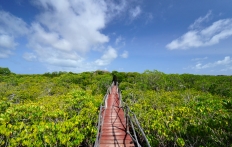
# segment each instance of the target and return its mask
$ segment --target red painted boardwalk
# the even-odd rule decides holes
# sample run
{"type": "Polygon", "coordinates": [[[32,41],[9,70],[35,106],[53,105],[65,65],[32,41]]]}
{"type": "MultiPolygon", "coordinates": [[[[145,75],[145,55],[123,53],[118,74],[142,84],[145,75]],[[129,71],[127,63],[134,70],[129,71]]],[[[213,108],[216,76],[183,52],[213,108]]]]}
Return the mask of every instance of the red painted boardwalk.
{"type": "Polygon", "coordinates": [[[101,129],[101,135],[99,143],[99,147],[134,147],[134,144],[130,135],[126,133],[126,118],[125,120],[123,109],[119,107],[119,99],[116,86],[113,86],[112,91],[111,89],[111,94],[109,94],[107,101],[107,107],[102,113],[104,114],[103,119],[103,123],[101,129]]]}

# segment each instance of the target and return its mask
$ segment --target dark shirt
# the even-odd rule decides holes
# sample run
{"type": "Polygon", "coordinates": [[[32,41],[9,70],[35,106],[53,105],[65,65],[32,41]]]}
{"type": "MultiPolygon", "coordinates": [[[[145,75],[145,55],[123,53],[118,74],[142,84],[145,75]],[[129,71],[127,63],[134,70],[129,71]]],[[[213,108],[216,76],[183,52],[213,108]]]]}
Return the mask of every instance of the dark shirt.
{"type": "Polygon", "coordinates": [[[115,75],[113,75],[113,80],[115,86],[117,82],[117,76],[115,75]]]}

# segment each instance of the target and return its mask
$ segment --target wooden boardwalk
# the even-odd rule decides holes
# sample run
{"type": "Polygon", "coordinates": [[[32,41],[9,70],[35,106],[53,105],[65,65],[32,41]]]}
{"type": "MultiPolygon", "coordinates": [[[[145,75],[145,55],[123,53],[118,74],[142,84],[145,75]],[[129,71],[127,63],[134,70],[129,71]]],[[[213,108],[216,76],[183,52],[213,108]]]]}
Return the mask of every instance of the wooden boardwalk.
{"type": "Polygon", "coordinates": [[[103,110],[102,109],[102,114],[104,114],[103,119],[103,121],[100,133],[99,147],[133,147],[135,146],[130,135],[125,132],[127,132],[126,127],[126,118],[125,120],[123,109],[119,107],[120,103],[119,98],[117,91],[117,87],[115,86],[113,86],[111,90],[111,94],[108,95],[107,104],[107,108],[103,110]]]}

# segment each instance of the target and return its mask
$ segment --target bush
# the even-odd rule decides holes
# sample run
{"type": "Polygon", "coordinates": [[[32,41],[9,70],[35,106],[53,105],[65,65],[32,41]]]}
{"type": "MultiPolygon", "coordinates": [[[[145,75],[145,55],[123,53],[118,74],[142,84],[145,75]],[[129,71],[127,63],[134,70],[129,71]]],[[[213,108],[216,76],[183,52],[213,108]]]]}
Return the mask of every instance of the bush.
{"type": "Polygon", "coordinates": [[[9,68],[4,68],[0,67],[0,74],[3,75],[7,75],[11,74],[11,70],[10,72],[9,68]]]}

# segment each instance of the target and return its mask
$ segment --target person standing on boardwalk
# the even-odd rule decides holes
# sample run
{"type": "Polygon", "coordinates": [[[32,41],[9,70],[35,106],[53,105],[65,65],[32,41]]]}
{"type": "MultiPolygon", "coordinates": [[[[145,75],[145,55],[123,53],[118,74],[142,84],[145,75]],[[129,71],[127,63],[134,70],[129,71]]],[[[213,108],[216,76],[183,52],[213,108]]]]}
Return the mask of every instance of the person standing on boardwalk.
{"type": "Polygon", "coordinates": [[[113,75],[113,78],[112,83],[113,81],[115,86],[117,82],[117,76],[115,75],[113,75]]]}

